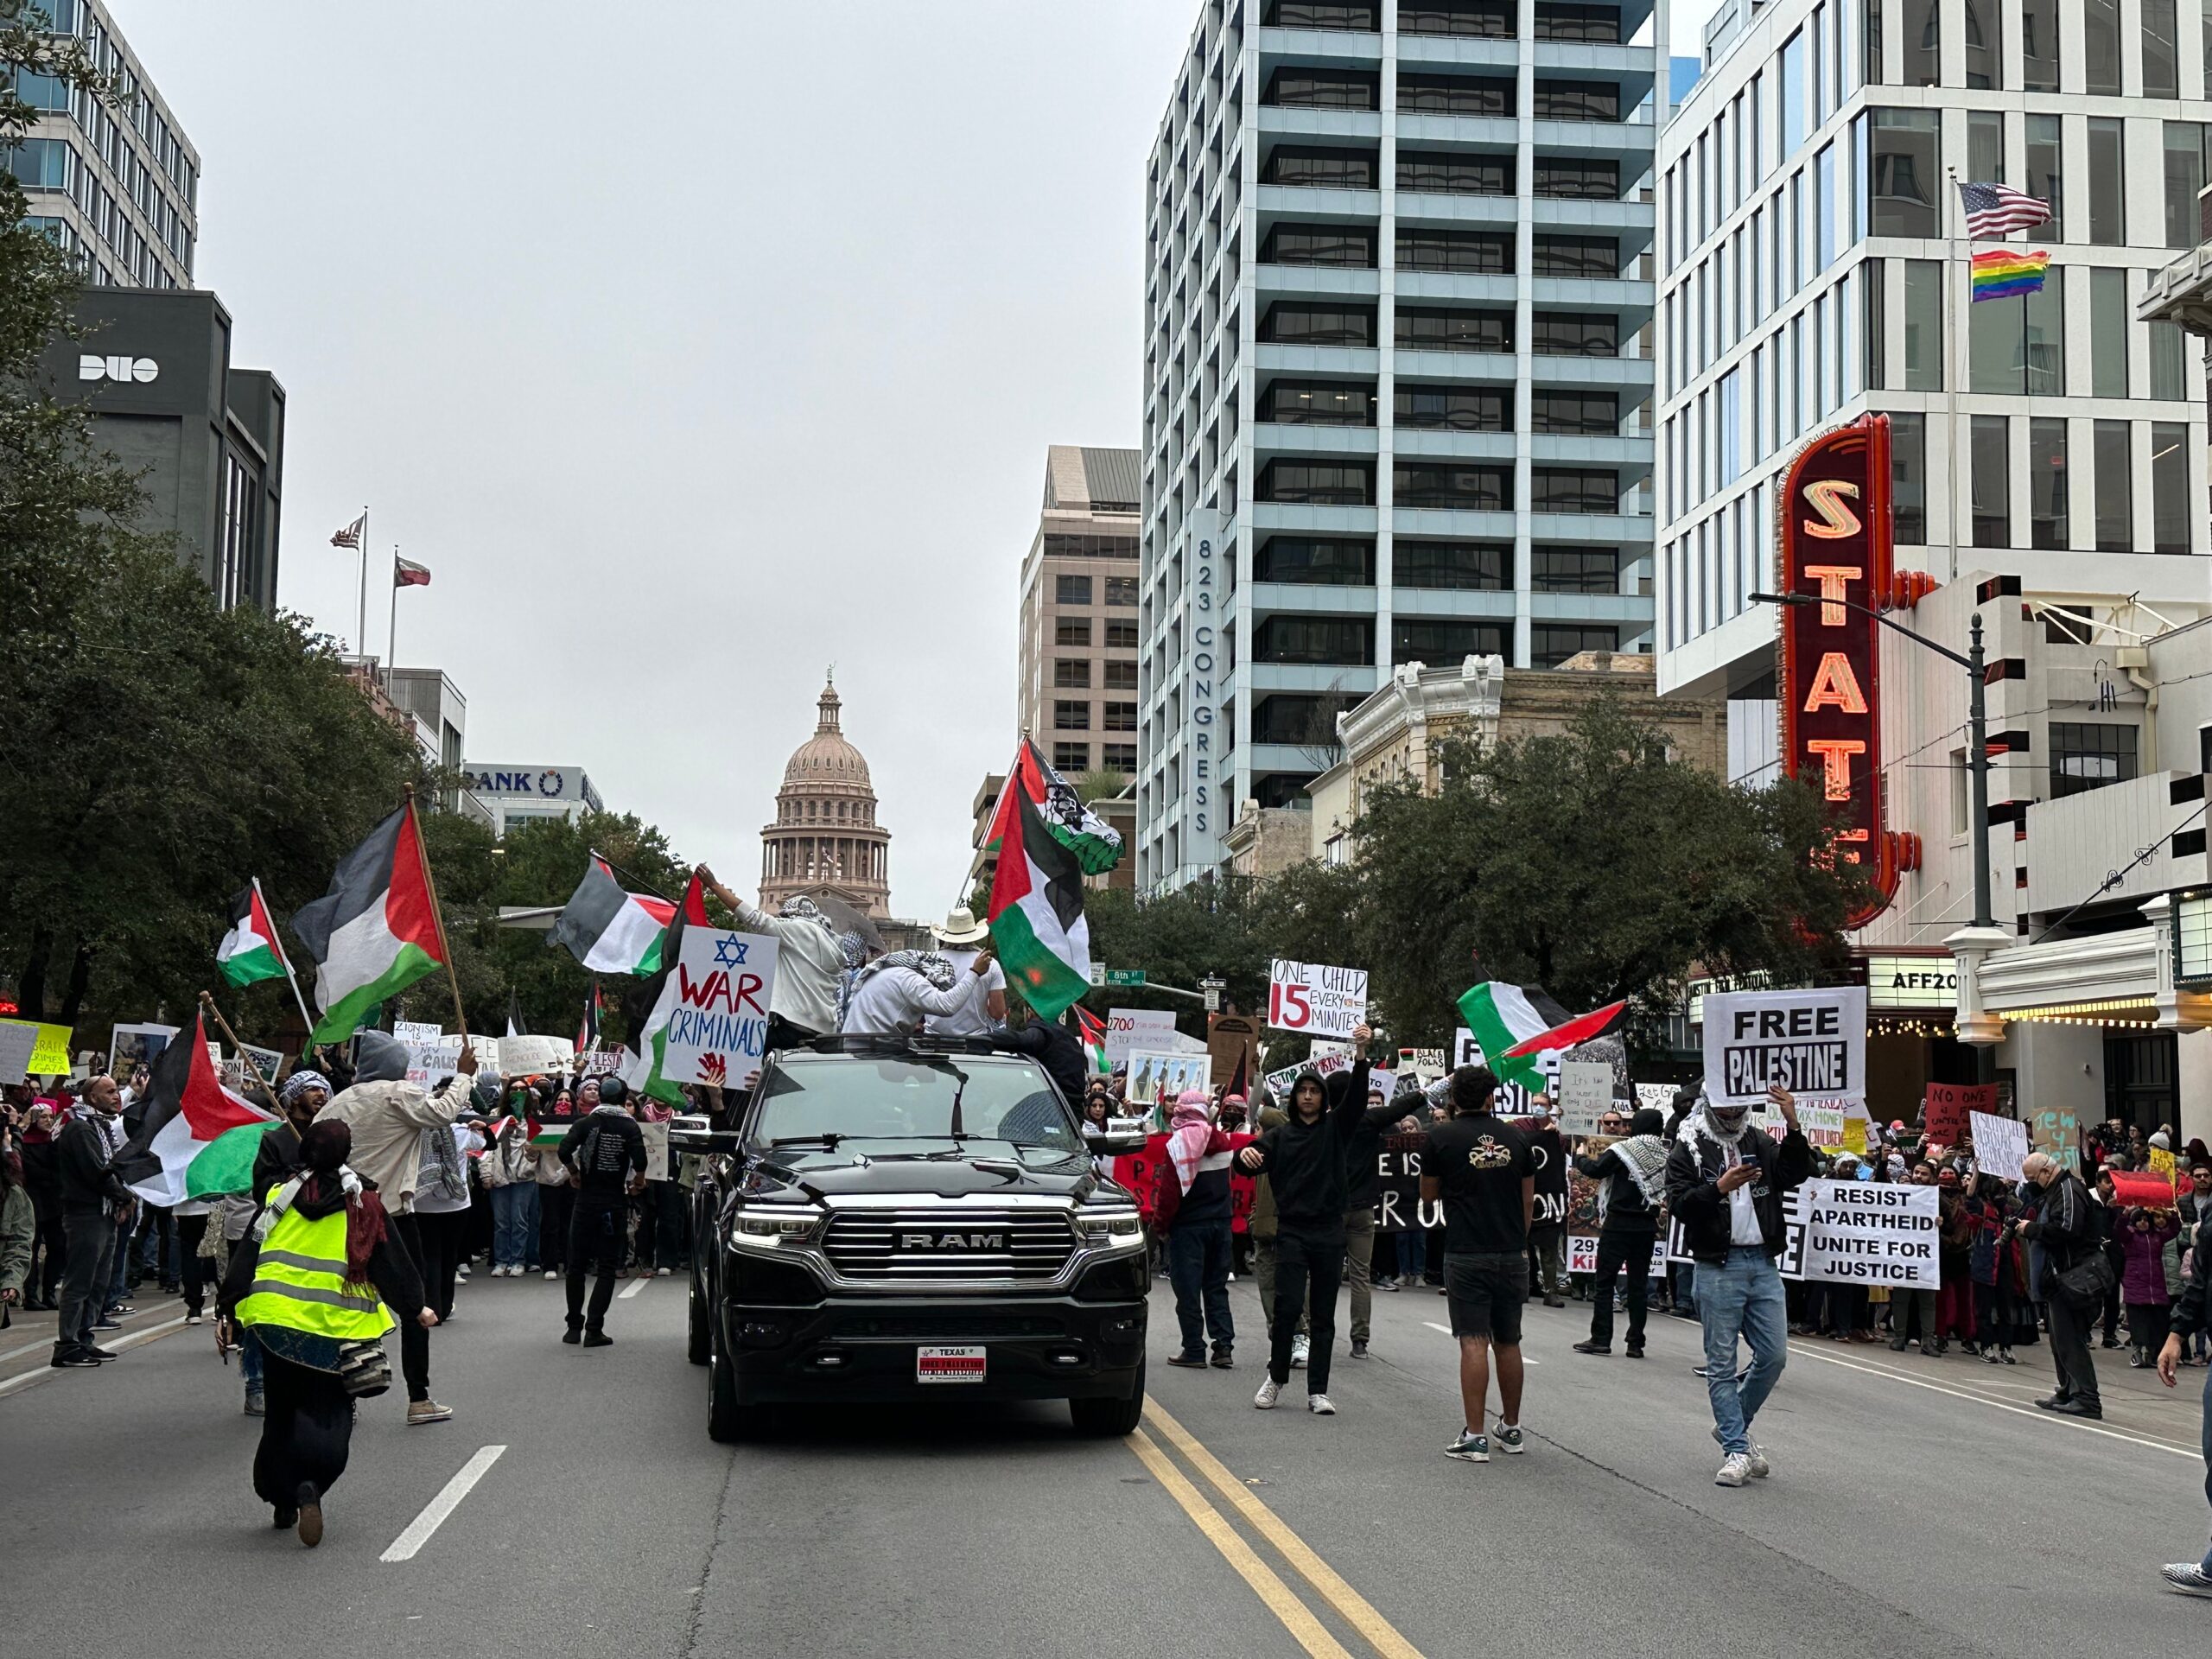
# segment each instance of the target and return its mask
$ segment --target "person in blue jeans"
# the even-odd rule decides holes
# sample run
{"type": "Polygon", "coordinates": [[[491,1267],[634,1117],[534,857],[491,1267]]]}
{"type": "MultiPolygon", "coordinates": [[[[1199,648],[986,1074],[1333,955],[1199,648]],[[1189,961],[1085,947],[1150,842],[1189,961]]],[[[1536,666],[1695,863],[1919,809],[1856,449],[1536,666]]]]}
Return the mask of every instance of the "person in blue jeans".
{"type": "Polygon", "coordinates": [[[1749,1123],[1749,1103],[1715,1104],[1701,1090],[1696,1108],[1684,1122],[1666,1166],[1669,1212],[1683,1227],[1696,1268],[1695,1296],[1706,1351],[1706,1379],[1714,1421],[1713,1436],[1725,1452],[1714,1484],[1734,1488],[1771,1472],[1766,1452],[1751,1436],[1751,1426],[1787,1363],[1786,1298],[1777,1260],[1785,1243],[1783,1196],[1810,1177],[1812,1150],[1798,1125],[1794,1096],[1777,1086],[1767,1096],[1785,1122],[1787,1131],[1778,1142],[1749,1123]],[[1735,1368],[1739,1340],[1751,1348],[1753,1363],[1739,1379],[1735,1368]]]}
{"type": "Polygon", "coordinates": [[[1170,1274],[1180,1331],[1180,1349],[1168,1363],[1185,1368],[1233,1366],[1234,1329],[1227,1291],[1231,1239],[1230,1141],[1214,1122],[1205,1092],[1185,1090],[1174,1105],[1165,1161],[1157,1173],[1154,1198],[1155,1225],[1166,1233],[1170,1274]],[[1213,1343],[1210,1361],[1206,1349],[1209,1332],[1213,1343]]]}
{"type": "MultiPolygon", "coordinates": [[[[2200,1217],[2194,1230],[2190,1268],[2179,1299],[2173,1306],[2169,1332],[2155,1362],[2159,1380],[2170,1389],[2177,1384],[2177,1370],[2186,1346],[2207,1329],[2207,1281],[2212,1278],[2212,1262],[2208,1262],[2208,1247],[2212,1242],[2205,1234],[2205,1219],[2200,1209],[2200,1217]]],[[[2160,1569],[2166,1585],[2180,1592],[2212,1598],[2212,1548],[2200,1560],[2169,1563],[2160,1569]]],[[[2205,1489],[2209,1503],[2212,1502],[2212,1375],[2208,1375],[2203,1392],[2201,1423],[2201,1452],[2206,1466],[2205,1489]]]]}

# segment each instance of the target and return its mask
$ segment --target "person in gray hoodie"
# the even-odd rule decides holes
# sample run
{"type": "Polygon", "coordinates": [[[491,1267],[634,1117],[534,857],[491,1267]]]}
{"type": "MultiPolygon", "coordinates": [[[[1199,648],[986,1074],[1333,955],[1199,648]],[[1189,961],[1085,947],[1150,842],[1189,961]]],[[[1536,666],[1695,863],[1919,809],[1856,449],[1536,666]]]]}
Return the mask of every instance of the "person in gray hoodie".
{"type": "MultiPolygon", "coordinates": [[[[389,1033],[369,1031],[358,1037],[353,1083],[330,1100],[315,1120],[346,1122],[351,1135],[350,1167],[377,1190],[389,1218],[391,1234],[404,1248],[418,1280],[426,1257],[412,1205],[421,1165],[421,1130],[446,1128],[472,1109],[471,1081],[478,1067],[474,1050],[464,1042],[456,1065],[457,1077],[442,1077],[429,1090],[406,1081],[410,1051],[389,1033]]],[[[428,1386],[429,1330],[412,1321],[401,1322],[402,1367],[409,1394],[408,1424],[415,1426],[446,1421],[453,1412],[432,1400],[428,1386]]]]}

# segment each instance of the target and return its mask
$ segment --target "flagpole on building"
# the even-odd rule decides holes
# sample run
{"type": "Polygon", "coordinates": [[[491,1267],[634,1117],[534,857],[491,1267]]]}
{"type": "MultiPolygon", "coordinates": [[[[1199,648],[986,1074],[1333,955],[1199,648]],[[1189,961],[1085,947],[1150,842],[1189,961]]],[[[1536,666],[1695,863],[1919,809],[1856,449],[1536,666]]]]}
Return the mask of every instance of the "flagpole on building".
{"type": "Polygon", "coordinates": [[[391,683],[391,677],[397,666],[396,636],[397,595],[398,588],[399,547],[395,543],[391,575],[391,615],[388,626],[387,648],[389,658],[387,667],[387,686],[391,683]]]}
{"type": "MultiPolygon", "coordinates": [[[[308,1035],[311,1039],[316,1021],[309,1012],[289,956],[280,939],[272,938],[271,944],[284,968],[287,979],[295,995],[296,1001],[305,1021],[308,1035]]],[[[270,914],[273,933],[274,928],[273,912],[270,912],[257,877],[251,878],[253,891],[264,911],[270,914]]]]}
{"type": "Polygon", "coordinates": [[[208,991],[203,989],[198,996],[204,1013],[213,1017],[224,1036],[238,1052],[248,1072],[256,1084],[266,1090],[271,1087],[259,1072],[245,1046],[239,1040],[224,1019],[208,991]]]}
{"type": "Polygon", "coordinates": [[[368,655],[365,634],[365,579],[369,539],[369,508],[365,505],[359,523],[359,608],[357,624],[357,652],[364,660],[365,670],[368,655]]]}
{"type": "MultiPolygon", "coordinates": [[[[1970,374],[1970,327],[1972,294],[1971,240],[1968,237],[1960,267],[1961,288],[1954,313],[1957,340],[1952,372],[1947,376],[1946,410],[1951,442],[1950,566],[1944,577],[1946,582],[1955,580],[1961,567],[1962,550],[1970,542],[1961,532],[1968,524],[1971,510],[1970,451],[1957,407],[1957,393],[1970,374]]],[[[1946,222],[1948,226],[1955,212],[1963,218],[1964,204],[1955,168],[1947,168],[1946,222]]]]}
{"type": "Polygon", "coordinates": [[[415,823],[416,847],[426,887],[432,905],[441,952],[446,967],[464,1051],[469,1047],[467,1025],[439,899],[426,847],[422,840],[419,816],[415,813],[415,788],[411,783],[403,785],[406,809],[415,823]]]}

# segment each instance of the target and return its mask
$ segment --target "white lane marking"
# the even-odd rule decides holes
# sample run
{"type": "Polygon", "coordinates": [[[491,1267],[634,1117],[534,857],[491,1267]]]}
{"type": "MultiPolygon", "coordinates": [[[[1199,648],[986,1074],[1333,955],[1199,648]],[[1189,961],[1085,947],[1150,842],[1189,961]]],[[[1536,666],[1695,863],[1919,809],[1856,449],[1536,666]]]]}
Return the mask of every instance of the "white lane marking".
{"type": "Polygon", "coordinates": [[[397,1563],[411,1560],[507,1449],[504,1443],[482,1446],[447,1484],[378,1559],[385,1563],[397,1563]]]}
{"type": "MultiPolygon", "coordinates": [[[[49,1339],[31,1344],[0,1353],[0,1364],[38,1351],[50,1352],[53,1342],[49,1339]]],[[[130,1320],[152,1317],[152,1310],[128,1316],[130,1320]]],[[[181,1316],[169,1321],[171,1325],[176,1324],[181,1316]]],[[[128,1319],[124,1323],[128,1330],[128,1319]]],[[[140,1327],[146,1330],[152,1327],[140,1327]]]]}
{"type": "MultiPolygon", "coordinates": [[[[1452,1334],[1450,1327],[1446,1325],[1431,1321],[1422,1321],[1427,1327],[1448,1336],[1452,1334]]],[[[1524,1354],[1522,1363],[1526,1365],[1535,1365],[1541,1363],[1533,1357],[1524,1354]]]]}
{"type": "Polygon", "coordinates": [[[637,1278],[618,1293],[618,1300],[630,1300],[639,1294],[652,1281],[643,1278],[637,1278]]]}
{"type": "MultiPolygon", "coordinates": [[[[102,1344],[109,1352],[118,1352],[182,1327],[186,1318],[181,1314],[159,1324],[112,1338],[102,1344]]],[[[36,1382],[56,1374],[55,1368],[42,1364],[37,1369],[0,1382],[0,1397],[24,1389],[36,1382]]],[[[48,1343],[37,1345],[50,1355],[53,1344],[48,1343]]]]}
{"type": "Polygon", "coordinates": [[[2199,1447],[2187,1447],[2110,1429],[2082,1419],[2015,1405],[1876,1366],[1872,1366],[1792,1344],[1791,1353],[1984,1405],[1993,1408],[2167,1452],[2195,1460],[2202,1456],[2199,1447]]]}

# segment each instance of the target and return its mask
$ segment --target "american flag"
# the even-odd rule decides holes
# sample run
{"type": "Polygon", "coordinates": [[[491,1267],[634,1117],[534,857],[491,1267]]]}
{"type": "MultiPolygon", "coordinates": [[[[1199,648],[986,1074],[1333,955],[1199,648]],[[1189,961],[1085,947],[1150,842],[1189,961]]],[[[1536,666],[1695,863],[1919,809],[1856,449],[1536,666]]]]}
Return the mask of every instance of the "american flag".
{"type": "Polygon", "coordinates": [[[331,537],[331,545],[342,548],[357,549],[360,546],[360,539],[365,531],[366,516],[365,512],[360,518],[334,532],[331,537]]]}
{"type": "Polygon", "coordinates": [[[1967,236],[1973,239],[2000,238],[2051,221],[2053,216],[2048,204],[2042,200],[1998,184],[1961,181],[1959,186],[1967,217],[1967,236]]]}

